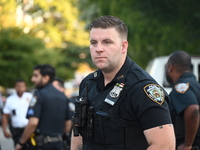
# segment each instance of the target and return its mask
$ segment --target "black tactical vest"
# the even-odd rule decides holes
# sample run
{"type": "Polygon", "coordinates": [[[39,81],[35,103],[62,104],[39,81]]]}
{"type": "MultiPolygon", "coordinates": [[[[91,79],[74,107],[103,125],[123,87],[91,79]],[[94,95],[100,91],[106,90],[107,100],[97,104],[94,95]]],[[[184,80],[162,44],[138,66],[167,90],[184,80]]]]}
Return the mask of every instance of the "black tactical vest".
{"type": "MultiPolygon", "coordinates": [[[[95,110],[93,116],[94,114],[94,121],[93,119],[94,124],[93,133],[93,139],[89,139],[87,135],[87,127],[82,128],[80,129],[82,137],[83,137],[83,149],[86,150],[146,150],[149,145],[148,144],[144,135],[142,128],[139,126],[127,126],[130,122],[122,120],[117,114],[117,111],[119,106],[123,101],[130,88],[132,87],[140,81],[135,81],[135,83],[130,85],[127,84],[123,91],[120,95],[119,101],[113,106],[109,105],[104,102],[103,103],[100,108],[96,109],[95,110]]],[[[92,94],[93,93],[92,89],[90,89],[88,95],[92,94]]],[[[90,83],[94,81],[90,81],[88,86],[94,85],[96,84],[90,83]]],[[[110,92],[109,90],[108,93],[110,92]]]]}

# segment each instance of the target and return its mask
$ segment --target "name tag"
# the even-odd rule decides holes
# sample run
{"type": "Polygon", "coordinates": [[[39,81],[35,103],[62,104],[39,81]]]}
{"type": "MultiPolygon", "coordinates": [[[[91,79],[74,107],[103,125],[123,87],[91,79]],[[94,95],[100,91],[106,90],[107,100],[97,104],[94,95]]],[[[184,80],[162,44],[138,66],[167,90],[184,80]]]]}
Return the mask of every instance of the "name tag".
{"type": "Polygon", "coordinates": [[[105,102],[113,106],[118,100],[119,98],[119,96],[124,87],[124,83],[119,83],[121,84],[117,83],[116,84],[114,87],[109,93],[104,101],[105,102]]]}

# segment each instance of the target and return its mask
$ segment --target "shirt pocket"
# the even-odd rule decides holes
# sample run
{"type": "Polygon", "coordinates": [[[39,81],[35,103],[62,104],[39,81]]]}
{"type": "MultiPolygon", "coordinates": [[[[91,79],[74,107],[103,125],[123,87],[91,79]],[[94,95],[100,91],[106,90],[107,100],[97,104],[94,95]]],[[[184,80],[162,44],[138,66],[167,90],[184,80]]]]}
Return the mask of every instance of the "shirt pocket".
{"type": "Polygon", "coordinates": [[[124,136],[123,130],[124,129],[119,126],[118,125],[114,118],[114,116],[108,114],[108,113],[100,111],[98,111],[95,113],[94,120],[94,141],[99,143],[106,144],[117,144],[121,143],[120,140],[123,139],[123,134],[124,136]]]}

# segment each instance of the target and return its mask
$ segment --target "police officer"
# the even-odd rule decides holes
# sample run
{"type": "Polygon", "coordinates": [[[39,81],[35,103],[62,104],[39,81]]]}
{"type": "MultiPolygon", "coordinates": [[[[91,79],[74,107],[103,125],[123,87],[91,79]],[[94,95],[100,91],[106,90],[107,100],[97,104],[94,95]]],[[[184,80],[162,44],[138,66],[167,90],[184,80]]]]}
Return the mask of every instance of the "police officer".
{"type": "MultiPolygon", "coordinates": [[[[65,132],[63,135],[63,142],[65,146],[65,149],[68,150],[70,149],[71,140],[71,136],[72,122],[70,119],[67,123],[66,127],[65,132]]],[[[64,85],[64,81],[60,78],[56,77],[52,83],[55,88],[59,90],[59,91],[64,93],[65,91],[64,85]]],[[[74,105],[69,98],[68,99],[66,95],[66,98],[68,102],[70,113],[72,117],[72,115],[73,111],[70,106],[73,105],[74,105]]]]}
{"type": "Polygon", "coordinates": [[[166,76],[168,81],[172,84],[173,84],[173,88],[170,94],[171,101],[170,102],[170,108],[172,119],[174,125],[176,138],[176,145],[178,150],[189,150],[193,147],[194,150],[196,146],[196,149],[200,149],[200,128],[199,124],[200,116],[199,112],[200,98],[200,84],[197,82],[195,77],[191,70],[191,59],[189,54],[183,51],[176,51],[170,55],[170,57],[167,63],[166,70],[166,76]]]}
{"type": "MultiPolygon", "coordinates": [[[[55,88],[64,93],[65,93],[64,81],[61,79],[57,77],[56,77],[52,83],[55,88]]],[[[75,111],[74,100],[72,98],[68,98],[66,95],[66,97],[69,102],[69,108],[72,113],[73,116],[74,109],[75,111]]]]}
{"type": "Polygon", "coordinates": [[[34,71],[31,80],[34,84],[35,88],[39,89],[35,93],[30,103],[29,108],[27,115],[29,119],[29,122],[23,133],[22,137],[16,147],[16,150],[21,149],[30,137],[30,142],[36,150],[64,150],[62,139],[62,135],[64,132],[66,121],[71,120],[69,112],[68,102],[64,94],[56,89],[52,84],[55,76],[55,71],[53,67],[49,65],[38,65],[34,67],[34,71]]]}
{"type": "Polygon", "coordinates": [[[168,98],[165,91],[157,84],[155,80],[127,56],[127,52],[128,44],[127,40],[128,30],[126,26],[119,18],[112,16],[103,16],[96,19],[90,26],[90,52],[93,62],[99,70],[96,71],[88,75],[81,83],[79,93],[80,98],[77,99],[75,103],[76,106],[74,116],[74,136],[81,135],[79,138],[76,137],[72,139],[72,150],[77,149],[82,142],[83,146],[83,150],[144,150],[171,150],[175,149],[175,140],[174,133],[167,102],[168,98]],[[79,118],[84,116],[85,105],[87,109],[85,119],[79,118]],[[82,111],[80,115],[80,110],[82,111]]]}
{"type": "Polygon", "coordinates": [[[27,89],[25,81],[22,79],[17,79],[15,83],[15,87],[16,93],[14,93],[7,98],[6,101],[6,102],[3,108],[2,124],[3,132],[5,137],[8,138],[12,137],[15,145],[17,144],[22,134],[24,129],[26,126],[28,122],[28,120],[26,117],[27,112],[29,105],[29,103],[32,97],[32,94],[28,92],[26,92],[27,89]],[[7,130],[8,128],[9,125],[10,132],[7,130]]]}

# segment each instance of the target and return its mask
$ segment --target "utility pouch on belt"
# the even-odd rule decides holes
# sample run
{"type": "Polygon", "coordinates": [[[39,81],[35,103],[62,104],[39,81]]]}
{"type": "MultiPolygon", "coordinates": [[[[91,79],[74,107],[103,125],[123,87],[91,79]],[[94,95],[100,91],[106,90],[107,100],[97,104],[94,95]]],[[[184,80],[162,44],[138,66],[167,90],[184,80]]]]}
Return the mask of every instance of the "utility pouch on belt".
{"type": "Polygon", "coordinates": [[[73,121],[74,127],[73,125],[74,136],[79,136],[79,132],[80,134],[79,129],[80,127],[84,127],[86,125],[87,121],[88,104],[87,95],[88,87],[88,83],[86,81],[86,92],[85,96],[80,97],[76,98],[75,103],[75,109],[73,121]]]}
{"type": "Polygon", "coordinates": [[[36,134],[32,134],[30,138],[30,141],[31,145],[35,147],[36,146],[35,135],[36,134]]]}
{"type": "Polygon", "coordinates": [[[38,147],[42,147],[44,144],[44,135],[40,134],[40,135],[35,136],[35,140],[37,148],[38,147]]]}
{"type": "Polygon", "coordinates": [[[93,139],[93,117],[94,109],[91,105],[88,109],[88,116],[87,129],[87,135],[88,139],[93,139]]]}
{"type": "Polygon", "coordinates": [[[29,141],[32,147],[42,147],[44,144],[44,135],[39,133],[39,131],[36,131],[36,132],[32,134],[29,141]]]}

